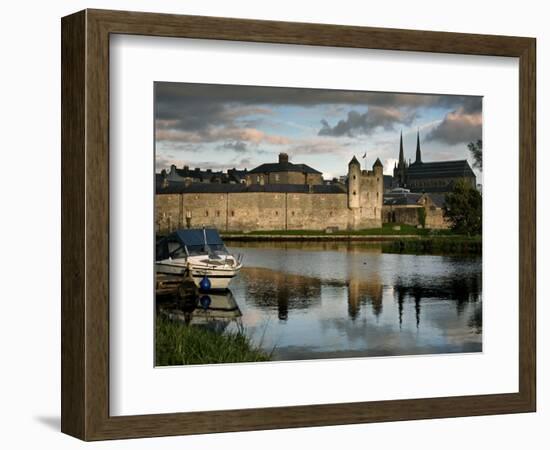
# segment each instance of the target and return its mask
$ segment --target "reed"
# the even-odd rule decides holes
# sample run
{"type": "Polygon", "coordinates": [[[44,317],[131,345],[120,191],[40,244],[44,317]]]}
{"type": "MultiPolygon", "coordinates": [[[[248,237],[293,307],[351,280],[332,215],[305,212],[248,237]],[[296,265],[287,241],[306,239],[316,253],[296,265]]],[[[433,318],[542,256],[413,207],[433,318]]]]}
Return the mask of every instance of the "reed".
{"type": "Polygon", "coordinates": [[[156,365],[161,366],[205,364],[251,362],[270,361],[270,355],[253,345],[243,328],[231,333],[220,333],[202,327],[186,325],[182,323],[158,316],[156,322],[156,365]]]}

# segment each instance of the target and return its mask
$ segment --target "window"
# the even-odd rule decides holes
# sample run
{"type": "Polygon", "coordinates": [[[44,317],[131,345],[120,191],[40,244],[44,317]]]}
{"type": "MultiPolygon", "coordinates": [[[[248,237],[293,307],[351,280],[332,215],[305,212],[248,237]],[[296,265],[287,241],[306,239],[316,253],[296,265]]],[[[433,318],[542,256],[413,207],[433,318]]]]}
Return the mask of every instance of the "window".
{"type": "Polygon", "coordinates": [[[356,175],[353,175],[352,179],[353,177],[353,180],[356,180],[356,175]]]}
{"type": "Polygon", "coordinates": [[[220,212],[218,209],[216,212],[216,217],[220,217],[220,212]]]}
{"type": "Polygon", "coordinates": [[[209,215],[209,211],[207,210],[205,210],[205,217],[208,217],[209,215]]]}
{"type": "Polygon", "coordinates": [[[257,183],[261,182],[260,181],[260,176],[257,176],[256,179],[257,183]]]}
{"type": "Polygon", "coordinates": [[[295,214],[294,210],[293,212],[292,210],[291,215],[294,216],[295,214]]]}
{"type": "Polygon", "coordinates": [[[279,174],[275,174],[275,181],[277,181],[278,182],[280,178],[279,179],[279,174]]]}
{"type": "Polygon", "coordinates": [[[235,216],[235,212],[233,209],[231,212],[231,216],[234,217],[235,216]]]}
{"type": "Polygon", "coordinates": [[[278,211],[275,211],[275,216],[278,216],[278,211]]]}
{"type": "Polygon", "coordinates": [[[353,195],[355,196],[356,195],[356,191],[353,191],[353,195]]]}

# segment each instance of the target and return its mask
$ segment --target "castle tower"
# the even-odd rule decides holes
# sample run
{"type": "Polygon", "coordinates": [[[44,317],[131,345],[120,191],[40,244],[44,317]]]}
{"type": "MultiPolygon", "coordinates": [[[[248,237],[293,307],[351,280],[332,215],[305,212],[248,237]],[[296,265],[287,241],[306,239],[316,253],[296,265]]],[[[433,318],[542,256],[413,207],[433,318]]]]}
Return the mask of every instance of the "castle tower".
{"type": "Polygon", "coordinates": [[[379,158],[377,158],[373,166],[373,170],[375,175],[378,176],[383,176],[383,165],[379,158]]]}
{"type": "MultiPolygon", "coordinates": [[[[376,205],[374,208],[374,215],[379,216],[381,221],[381,217],[383,205],[384,180],[383,169],[383,164],[378,157],[373,165],[373,172],[376,183],[375,187],[376,191],[376,205]]],[[[373,192],[373,196],[375,195],[373,192]]]]}
{"type": "Polygon", "coordinates": [[[348,166],[348,208],[360,208],[360,195],[361,175],[361,171],[360,164],[354,155],[348,166]]]}
{"type": "Polygon", "coordinates": [[[419,137],[419,131],[417,131],[417,138],[416,155],[415,164],[421,164],[422,162],[421,155],[421,151],[419,137]]]}

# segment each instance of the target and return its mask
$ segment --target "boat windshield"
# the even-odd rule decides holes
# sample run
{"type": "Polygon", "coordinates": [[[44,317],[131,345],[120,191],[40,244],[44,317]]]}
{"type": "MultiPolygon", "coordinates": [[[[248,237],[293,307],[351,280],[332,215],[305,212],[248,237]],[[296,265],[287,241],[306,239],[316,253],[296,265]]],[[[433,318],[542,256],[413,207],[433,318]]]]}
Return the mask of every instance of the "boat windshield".
{"type": "Polygon", "coordinates": [[[170,258],[175,259],[185,258],[187,257],[187,253],[185,253],[185,248],[178,242],[168,242],[168,250],[170,257],[170,258]]]}
{"type": "Polygon", "coordinates": [[[213,254],[217,256],[229,254],[227,250],[223,244],[210,244],[206,245],[202,244],[200,245],[188,245],[187,248],[190,256],[196,255],[213,254]]]}

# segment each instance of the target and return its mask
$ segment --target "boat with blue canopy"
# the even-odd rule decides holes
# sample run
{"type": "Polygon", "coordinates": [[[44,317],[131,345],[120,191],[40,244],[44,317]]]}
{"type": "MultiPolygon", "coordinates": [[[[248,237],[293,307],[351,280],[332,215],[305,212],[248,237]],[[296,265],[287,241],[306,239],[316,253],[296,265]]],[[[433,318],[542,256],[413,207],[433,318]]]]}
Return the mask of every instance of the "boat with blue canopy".
{"type": "Polygon", "coordinates": [[[226,248],[217,230],[213,228],[204,228],[200,229],[180,229],[158,240],[156,244],[156,273],[170,275],[189,275],[200,289],[207,290],[227,289],[231,280],[237,275],[242,267],[242,258],[233,256],[226,248]]]}

